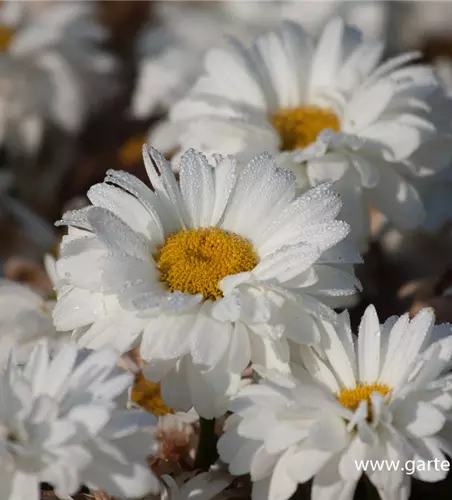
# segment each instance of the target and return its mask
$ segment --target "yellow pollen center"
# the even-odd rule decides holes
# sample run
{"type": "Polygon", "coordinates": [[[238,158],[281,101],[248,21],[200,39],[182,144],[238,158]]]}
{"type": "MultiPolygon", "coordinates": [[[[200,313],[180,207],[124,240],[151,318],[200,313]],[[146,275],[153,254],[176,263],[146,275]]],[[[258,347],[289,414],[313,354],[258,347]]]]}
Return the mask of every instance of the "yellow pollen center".
{"type": "Polygon", "coordinates": [[[157,416],[160,416],[168,414],[173,414],[174,410],[166,406],[162,398],[159,383],[154,383],[148,380],[140,373],[136,378],[131,393],[131,399],[136,403],[151,413],[157,416]]]}
{"type": "Polygon", "coordinates": [[[281,137],[280,149],[288,151],[300,148],[304,148],[315,141],[319,133],[325,129],[332,129],[335,131],[340,131],[340,122],[338,116],[331,110],[309,105],[292,108],[282,108],[270,116],[270,121],[281,137]]]}
{"type": "Polygon", "coordinates": [[[250,271],[258,264],[258,257],[249,241],[239,235],[217,228],[216,227],[182,230],[168,236],[165,243],[155,257],[160,274],[160,280],[166,283],[171,291],[179,291],[190,294],[202,294],[205,300],[216,300],[223,296],[218,284],[222,279],[229,275],[250,271]]]}
{"type": "Polygon", "coordinates": [[[366,401],[368,406],[368,420],[372,420],[371,401],[371,393],[378,392],[384,396],[386,396],[391,392],[391,388],[384,384],[373,383],[375,384],[358,384],[354,389],[343,389],[338,395],[337,399],[341,405],[353,411],[357,409],[361,401],[366,401]]]}
{"type": "Polygon", "coordinates": [[[11,29],[5,26],[0,26],[0,52],[5,52],[8,48],[11,39],[14,34],[14,30],[11,29]]]}
{"type": "Polygon", "coordinates": [[[146,141],[146,137],[143,135],[138,135],[132,137],[125,142],[120,148],[118,152],[118,159],[121,165],[130,166],[142,160],[142,148],[146,141]]]}

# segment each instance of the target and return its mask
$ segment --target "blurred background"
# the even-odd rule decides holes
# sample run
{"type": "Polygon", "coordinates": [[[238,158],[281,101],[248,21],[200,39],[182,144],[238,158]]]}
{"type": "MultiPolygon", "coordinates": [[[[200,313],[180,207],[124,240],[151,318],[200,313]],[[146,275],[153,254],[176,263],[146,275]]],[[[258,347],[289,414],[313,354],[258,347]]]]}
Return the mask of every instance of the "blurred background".
{"type": "MultiPolygon", "coordinates": [[[[389,2],[367,1],[356,2],[212,1],[3,1],[0,8],[0,259],[2,276],[33,284],[43,280],[42,259],[46,253],[56,253],[60,236],[53,224],[65,210],[82,206],[87,203],[84,195],[91,185],[102,180],[107,169],[126,170],[144,179],[140,150],[171,105],[187,92],[202,68],[203,55],[208,48],[225,43],[228,35],[234,35],[246,42],[259,33],[275,27],[284,18],[298,21],[316,35],[330,16],[339,15],[363,30],[366,36],[383,38],[386,42],[386,56],[406,51],[422,50],[422,61],[435,65],[445,85],[452,89],[452,2],[389,2]]],[[[380,309],[382,316],[415,309],[423,305],[434,305],[441,320],[452,321],[451,305],[452,231],[447,219],[439,231],[402,234],[385,225],[378,213],[373,213],[373,241],[360,272],[366,295],[361,306],[372,300],[380,309]]]]}

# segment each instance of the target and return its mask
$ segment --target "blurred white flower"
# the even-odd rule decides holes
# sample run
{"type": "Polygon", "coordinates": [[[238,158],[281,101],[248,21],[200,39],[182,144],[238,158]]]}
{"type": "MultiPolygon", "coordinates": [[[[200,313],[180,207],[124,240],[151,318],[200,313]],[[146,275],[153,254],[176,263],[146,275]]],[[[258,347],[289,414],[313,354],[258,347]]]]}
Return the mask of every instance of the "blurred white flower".
{"type": "Polygon", "coordinates": [[[41,143],[46,124],[52,124],[70,135],[76,134],[90,112],[111,96],[116,84],[111,80],[117,68],[115,60],[100,46],[106,41],[107,33],[94,19],[92,4],[84,2],[55,2],[51,7],[44,9],[20,26],[11,39],[6,51],[0,54],[0,139],[12,148],[31,155],[37,152],[41,143]]]}
{"type": "MultiPolygon", "coordinates": [[[[221,458],[230,464],[229,471],[237,476],[251,471],[254,499],[282,500],[290,498],[298,485],[313,478],[311,498],[315,500],[351,499],[362,472],[357,465],[361,460],[384,460],[426,462],[430,460],[446,460],[445,453],[450,454],[452,443],[450,429],[452,404],[451,379],[452,330],[450,325],[434,326],[433,310],[423,309],[410,322],[408,314],[398,318],[392,317],[381,327],[374,308],[369,306],[363,316],[357,342],[353,339],[347,313],[343,313],[336,329],[330,328],[324,344],[325,357],[321,358],[312,348],[301,347],[301,357],[305,368],[294,364],[293,376],[267,372],[268,379],[244,389],[232,400],[230,407],[236,414],[230,417],[218,446],[221,458]]],[[[367,474],[383,500],[407,500],[410,494],[411,476],[408,471],[385,468],[373,471],[369,468],[367,474]]],[[[417,467],[412,477],[429,482],[441,481],[447,473],[438,467],[417,467]]]]}
{"type": "MultiPolygon", "coordinates": [[[[422,226],[425,229],[431,232],[440,229],[446,224],[452,222],[452,160],[450,160],[446,167],[437,175],[432,178],[425,178],[417,182],[417,186],[423,200],[425,206],[426,216],[422,226]]],[[[443,84],[449,97],[452,98],[452,59],[445,57],[441,57],[435,60],[435,68],[439,78],[443,84]]],[[[452,118],[449,117],[449,122],[452,123],[452,118]]]]}
{"type": "Polygon", "coordinates": [[[70,67],[65,60],[55,53],[44,53],[38,55],[33,62],[14,58],[7,54],[0,55],[0,140],[30,156],[37,152],[43,138],[45,123],[49,122],[68,131],[75,132],[82,121],[83,105],[77,80],[70,67]]]}
{"type": "Polygon", "coordinates": [[[154,2],[153,7],[154,21],[143,30],[137,42],[137,55],[139,62],[138,82],[133,96],[132,113],[139,118],[146,118],[156,111],[164,110],[185,95],[202,71],[202,62],[205,52],[213,46],[222,45],[227,36],[235,36],[244,41],[249,41],[254,36],[268,29],[274,28],[284,19],[298,20],[312,32],[316,33],[329,16],[338,14],[351,23],[361,28],[367,35],[384,36],[388,22],[389,2],[368,1],[364,2],[349,1],[293,2],[266,1],[260,2],[237,1],[231,2],[219,2],[195,5],[182,2],[154,2]]]}
{"type": "Polygon", "coordinates": [[[151,138],[151,142],[169,144],[175,136],[182,151],[191,146],[209,154],[215,151],[236,155],[243,163],[259,151],[268,151],[276,156],[279,162],[296,173],[299,188],[304,190],[321,182],[333,181],[344,202],[342,217],[352,226],[352,234],[362,244],[366,241],[369,229],[368,204],[373,205],[387,216],[390,222],[404,229],[420,226],[424,217],[424,208],[414,183],[417,179],[432,176],[447,164],[452,154],[449,144],[451,136],[450,112],[452,101],[446,97],[432,69],[425,65],[405,65],[418,57],[417,53],[403,54],[379,65],[384,46],[381,40],[365,40],[360,32],[337,18],[329,22],[316,44],[299,25],[286,21],[278,31],[266,34],[256,39],[252,49],[248,49],[236,40],[232,40],[228,48],[216,48],[208,52],[205,61],[205,71],[185,98],[172,107],[169,122],[159,127],[151,138]]]}
{"type": "Polygon", "coordinates": [[[0,376],[0,445],[2,452],[0,483],[1,498],[5,500],[39,499],[40,482],[47,482],[53,486],[57,495],[66,497],[75,493],[84,485],[94,489],[101,489],[121,498],[139,498],[150,492],[156,493],[159,489],[158,480],[147,466],[146,457],[156,450],[155,438],[144,428],[155,423],[155,418],[146,413],[116,408],[115,399],[123,393],[131,383],[132,375],[125,373],[115,374],[117,357],[110,351],[91,353],[80,352],[74,345],[66,344],[53,357],[44,343],[35,348],[27,364],[22,368],[16,364],[13,357],[8,364],[6,372],[0,376]]]}
{"type": "Polygon", "coordinates": [[[221,42],[224,36],[233,34],[242,38],[254,28],[241,22],[239,18],[234,19],[223,7],[222,2],[213,3],[208,6],[187,4],[183,2],[156,2],[153,6],[154,22],[147,26],[138,37],[136,53],[139,63],[139,69],[136,87],[133,95],[131,113],[138,118],[146,118],[154,112],[163,110],[182,97],[195,81],[202,69],[202,58],[208,48],[221,42]]]}
{"type": "Polygon", "coordinates": [[[75,330],[73,337],[80,345],[94,349],[108,345],[123,353],[139,345],[146,377],[155,382],[161,381],[164,402],[176,410],[186,411],[193,405],[201,416],[208,418],[224,413],[227,396],[237,390],[243,371],[251,360],[273,367],[286,368],[289,360],[288,339],[303,343],[318,343],[321,320],[335,320],[336,314],[326,303],[338,304],[346,296],[355,294],[357,284],[352,265],[360,259],[355,247],[343,241],[349,232],[348,225],[335,219],[341,207],[340,199],[324,184],[299,197],[295,196],[295,178],[292,172],[279,168],[269,154],[258,155],[240,172],[233,157],[216,157],[216,166],[210,165],[202,154],[190,150],[181,158],[179,186],[168,162],[155,149],[144,149],[144,161],[154,192],[136,178],[124,172],[109,171],[104,183],[93,186],[87,194],[93,206],[65,214],[60,224],[69,225],[69,234],[63,238],[60,258],[57,263],[58,273],[67,283],[60,290],[53,316],[56,327],[61,330],[75,330]],[[295,318],[304,328],[292,329],[295,318]]]}
{"type": "Polygon", "coordinates": [[[27,286],[18,284],[8,280],[0,280],[0,367],[4,367],[11,350],[15,347],[17,362],[24,363],[28,358],[36,343],[46,339],[51,347],[56,347],[62,342],[68,341],[69,337],[66,333],[57,331],[53,325],[52,310],[55,304],[54,300],[47,300],[27,286]]]}

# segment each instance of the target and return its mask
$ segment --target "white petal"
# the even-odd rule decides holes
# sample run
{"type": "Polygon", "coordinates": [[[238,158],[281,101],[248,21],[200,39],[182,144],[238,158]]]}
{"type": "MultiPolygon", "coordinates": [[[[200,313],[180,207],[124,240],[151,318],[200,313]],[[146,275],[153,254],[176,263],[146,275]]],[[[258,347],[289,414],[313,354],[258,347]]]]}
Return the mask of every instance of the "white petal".
{"type": "Polygon", "coordinates": [[[245,326],[238,321],[234,326],[231,337],[229,348],[229,372],[240,374],[246,368],[250,361],[251,355],[251,350],[249,338],[249,334],[245,326]]]}
{"type": "Polygon", "coordinates": [[[16,500],[39,500],[40,496],[40,487],[37,475],[16,470],[12,475],[11,486],[11,491],[8,498],[16,500]]]}
{"type": "Polygon", "coordinates": [[[331,80],[336,76],[339,63],[342,56],[342,40],[344,29],[344,23],[341,19],[337,18],[330,21],[326,26],[318,42],[312,62],[311,75],[311,80],[310,85],[312,89],[327,87],[331,84],[331,80]]]}
{"type": "Polygon", "coordinates": [[[379,185],[374,188],[367,191],[366,194],[371,202],[397,226],[403,229],[411,229],[419,226],[422,222],[425,216],[423,205],[418,193],[414,186],[397,173],[393,168],[386,164],[382,164],[379,169],[380,179],[379,185]]]}
{"type": "Polygon", "coordinates": [[[327,364],[314,352],[312,348],[301,346],[300,349],[301,358],[304,365],[314,378],[326,385],[334,393],[338,393],[340,390],[340,386],[334,374],[327,364]]]}
{"type": "Polygon", "coordinates": [[[187,365],[188,381],[192,398],[193,405],[197,413],[202,417],[208,419],[216,418],[224,414],[227,408],[227,398],[225,394],[227,390],[229,379],[228,375],[222,370],[207,372],[212,378],[216,378],[215,385],[207,382],[203,375],[199,371],[196,366],[191,363],[191,361],[187,361],[187,365]]]}
{"type": "Polygon", "coordinates": [[[104,306],[102,295],[78,288],[73,288],[59,298],[52,313],[54,323],[56,328],[61,331],[68,331],[93,323],[100,315],[103,312],[104,306]]]}
{"type": "Polygon", "coordinates": [[[144,238],[134,231],[113,213],[102,208],[92,207],[87,216],[88,220],[99,239],[109,248],[127,253],[143,260],[147,260],[151,250],[144,238]]]}
{"type": "Polygon", "coordinates": [[[353,481],[345,481],[340,478],[338,471],[338,457],[337,459],[332,460],[318,472],[314,478],[311,494],[312,500],[352,500],[355,492],[357,482],[353,481]]]}
{"type": "Polygon", "coordinates": [[[281,456],[275,467],[271,478],[268,496],[268,500],[278,500],[282,498],[290,498],[295,492],[297,488],[297,481],[293,480],[291,476],[288,473],[288,469],[294,458],[294,453],[292,449],[289,449],[281,456]]]}
{"type": "Polygon", "coordinates": [[[259,480],[269,476],[273,469],[278,458],[278,455],[271,455],[266,452],[264,447],[262,445],[255,453],[251,461],[250,472],[253,483],[259,480]]]}
{"type": "Polygon", "coordinates": [[[212,173],[212,167],[209,165],[205,156],[192,150],[188,150],[182,157],[180,163],[180,186],[185,205],[190,218],[190,227],[208,227],[210,224],[215,198],[214,185],[212,173]]]}
{"type": "Polygon", "coordinates": [[[353,122],[353,128],[358,129],[363,128],[377,120],[388,104],[395,92],[396,86],[391,80],[382,80],[371,86],[360,91],[356,92],[346,108],[344,120],[353,122]]]}
{"type": "Polygon", "coordinates": [[[342,479],[351,482],[357,482],[363,472],[356,466],[361,460],[365,460],[367,448],[365,444],[360,440],[358,436],[355,436],[342,454],[338,466],[339,473],[342,479]]]}
{"type": "Polygon", "coordinates": [[[403,378],[407,373],[414,359],[419,353],[430,334],[434,323],[434,316],[431,310],[425,309],[420,311],[412,321],[408,323],[407,317],[402,316],[393,328],[389,340],[386,357],[380,376],[381,381],[388,383],[393,388],[402,382],[403,378]]]}
{"type": "Polygon", "coordinates": [[[293,457],[288,471],[292,479],[300,483],[304,483],[317,475],[322,468],[332,456],[331,452],[309,448],[306,448],[295,453],[293,457]]]}
{"type": "Polygon", "coordinates": [[[333,326],[329,323],[322,321],[322,325],[326,334],[322,343],[326,355],[331,365],[335,372],[335,376],[339,378],[342,386],[351,388],[355,386],[357,378],[357,371],[356,360],[348,313],[344,312],[339,317],[337,324],[333,326]]]}
{"type": "Polygon", "coordinates": [[[286,422],[275,423],[272,428],[269,428],[266,435],[264,443],[265,450],[270,454],[274,454],[279,453],[307,437],[309,430],[308,424],[303,425],[303,422],[296,423],[286,422]]]}
{"type": "Polygon", "coordinates": [[[309,430],[309,435],[306,441],[306,446],[314,448],[320,451],[326,450],[327,452],[332,453],[342,450],[348,444],[348,433],[343,419],[335,415],[326,415],[316,419],[309,430]]]}
{"type": "Polygon", "coordinates": [[[188,370],[186,356],[165,376],[161,382],[161,388],[162,398],[168,406],[176,410],[183,411],[188,411],[193,406],[187,370],[188,370]]]}
{"type": "Polygon", "coordinates": [[[220,160],[214,170],[215,200],[211,214],[210,225],[215,226],[218,224],[223,215],[236,182],[236,160],[232,157],[225,157],[220,160]]]}
{"type": "Polygon", "coordinates": [[[432,405],[422,401],[412,401],[408,400],[402,403],[393,411],[394,425],[399,426],[399,428],[404,429],[412,436],[416,438],[422,438],[427,436],[431,436],[440,431],[444,426],[446,419],[443,413],[432,405]]]}
{"type": "Polygon", "coordinates": [[[378,379],[380,367],[380,326],[378,317],[375,309],[372,305],[367,307],[360,324],[358,336],[358,351],[359,373],[359,381],[366,383],[373,383],[378,379]]]}
{"type": "Polygon", "coordinates": [[[256,452],[260,446],[260,443],[257,441],[247,440],[243,441],[242,445],[239,450],[234,457],[229,466],[230,473],[237,476],[242,475],[249,473],[251,465],[252,460],[256,452]]]}
{"type": "Polygon", "coordinates": [[[188,222],[188,215],[182,200],[181,194],[170,164],[166,160],[158,151],[151,147],[143,146],[143,158],[145,165],[146,171],[154,189],[158,195],[164,209],[176,214],[182,227],[188,222]]]}
{"type": "Polygon", "coordinates": [[[191,354],[194,363],[198,365],[200,370],[207,370],[216,365],[223,356],[230,343],[232,331],[232,325],[229,323],[221,323],[213,318],[206,316],[201,311],[197,317],[191,338],[191,354]]]}
{"type": "Polygon", "coordinates": [[[154,360],[166,360],[178,358],[190,352],[191,338],[191,332],[196,320],[196,316],[192,314],[182,315],[166,315],[162,314],[156,318],[150,318],[143,333],[143,337],[140,351],[141,355],[145,361],[150,362],[154,360]]]}
{"type": "Polygon", "coordinates": [[[291,172],[278,168],[274,160],[267,152],[253,158],[247,166],[242,170],[224,217],[222,227],[227,230],[233,231],[254,241],[260,234],[260,228],[263,220],[270,219],[287,206],[294,196],[295,184],[295,178],[291,172]],[[243,217],[243,213],[247,213],[247,217],[243,217]]]}
{"type": "Polygon", "coordinates": [[[143,205],[140,200],[119,188],[105,183],[93,185],[88,191],[87,196],[91,202],[95,205],[106,209],[113,213],[122,220],[135,231],[140,233],[146,238],[157,236],[158,242],[162,243],[162,236],[163,230],[157,218],[151,219],[148,211],[143,205]]]}

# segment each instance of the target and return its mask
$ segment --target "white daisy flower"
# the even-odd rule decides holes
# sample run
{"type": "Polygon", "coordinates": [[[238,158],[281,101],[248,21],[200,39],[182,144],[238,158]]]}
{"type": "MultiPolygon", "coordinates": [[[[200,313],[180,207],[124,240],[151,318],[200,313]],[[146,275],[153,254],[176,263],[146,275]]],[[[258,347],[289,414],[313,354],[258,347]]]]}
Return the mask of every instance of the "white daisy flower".
{"type": "Polygon", "coordinates": [[[132,114],[141,119],[149,117],[155,111],[165,110],[184,96],[202,72],[202,63],[205,53],[213,46],[222,46],[228,36],[234,36],[245,42],[268,29],[274,29],[283,19],[291,19],[301,22],[312,33],[317,33],[326,20],[334,14],[338,14],[351,23],[363,29],[366,34],[383,37],[388,27],[388,12],[391,6],[389,2],[368,1],[364,2],[351,1],[291,2],[278,2],[218,1],[210,4],[196,4],[180,2],[156,2],[152,7],[152,22],[144,28],[137,40],[138,78],[132,101],[132,114]]]}
{"type": "MultiPolygon", "coordinates": [[[[238,475],[250,472],[253,482],[253,498],[288,499],[300,484],[313,478],[311,499],[316,500],[351,499],[362,472],[357,465],[361,460],[400,460],[401,468],[397,470],[366,471],[383,500],[403,500],[409,497],[411,476],[402,469],[406,460],[414,460],[416,464],[430,460],[445,460],[452,450],[450,423],[452,406],[451,375],[447,373],[451,367],[452,342],[451,325],[434,326],[434,315],[431,309],[423,309],[411,322],[407,314],[399,318],[393,317],[381,326],[373,306],[369,306],[363,315],[357,342],[353,339],[347,313],[343,313],[336,329],[330,328],[325,344],[325,358],[320,358],[312,348],[302,348],[302,358],[305,368],[294,364],[293,376],[268,373],[269,378],[242,390],[231,402],[230,409],[236,413],[227,423],[227,428],[218,445],[221,458],[230,464],[231,473],[238,475]]],[[[445,478],[446,471],[419,467],[412,476],[424,481],[434,482],[445,478]]]]}
{"type": "Polygon", "coordinates": [[[279,31],[258,37],[249,49],[234,39],[228,49],[214,48],[207,53],[204,66],[205,72],[185,97],[171,109],[169,122],[157,129],[150,141],[158,147],[160,140],[170,144],[175,134],[182,150],[192,146],[207,153],[216,152],[235,154],[240,161],[246,161],[258,151],[266,150],[275,155],[280,163],[296,172],[299,189],[306,189],[325,181],[333,181],[344,202],[343,218],[350,223],[357,240],[364,242],[368,233],[368,204],[373,205],[387,216],[390,221],[401,228],[411,228],[419,226],[424,216],[424,209],[412,179],[434,175],[450,158],[450,101],[446,97],[432,69],[424,65],[406,65],[419,57],[418,53],[403,54],[379,65],[384,47],[380,40],[363,40],[361,32],[344,24],[341,19],[336,18],[327,24],[317,43],[296,23],[284,22],[279,31]]]}
{"type": "Polygon", "coordinates": [[[54,348],[62,342],[68,341],[69,336],[62,332],[58,332],[53,325],[52,312],[55,302],[54,300],[48,300],[27,286],[3,279],[0,282],[0,367],[4,367],[6,361],[10,353],[11,349],[15,348],[17,361],[22,363],[26,361],[37,342],[45,340],[54,348]]]}
{"type": "Polygon", "coordinates": [[[93,206],[65,214],[60,224],[69,225],[69,235],[63,238],[57,270],[67,284],[61,288],[53,316],[56,327],[61,330],[76,330],[73,335],[81,345],[94,349],[107,345],[123,352],[139,345],[141,358],[148,363],[144,373],[154,382],[162,380],[163,399],[171,408],[186,411],[193,405],[202,417],[211,418],[224,412],[225,396],[236,391],[242,372],[251,359],[270,367],[288,368],[288,339],[300,343],[318,343],[320,320],[335,320],[336,314],[325,304],[331,300],[335,303],[356,291],[352,264],[360,259],[355,249],[339,245],[349,232],[348,225],[335,219],[341,205],[340,199],[324,184],[300,197],[295,196],[295,178],[291,172],[278,167],[268,154],[257,156],[239,172],[234,157],[216,157],[216,166],[210,165],[202,154],[190,150],[181,158],[179,187],[168,162],[156,150],[144,148],[144,161],[154,192],[128,173],[108,171],[105,183],[93,186],[87,194],[93,206]],[[294,320],[301,321],[303,329],[292,329],[294,320]]]}
{"type": "Polygon", "coordinates": [[[123,410],[116,406],[115,400],[124,392],[131,383],[132,375],[127,373],[115,373],[117,357],[109,351],[90,353],[82,353],[74,345],[66,344],[52,358],[46,345],[42,344],[35,348],[25,367],[21,368],[11,358],[5,373],[0,376],[0,447],[2,451],[2,459],[0,465],[0,486],[1,498],[7,500],[38,500],[40,496],[40,482],[47,482],[53,486],[57,495],[64,497],[75,494],[83,484],[94,489],[101,489],[121,498],[139,498],[150,492],[156,493],[159,489],[158,481],[146,464],[146,456],[152,454],[156,447],[155,438],[144,428],[155,423],[155,418],[146,413],[123,410]]]}

